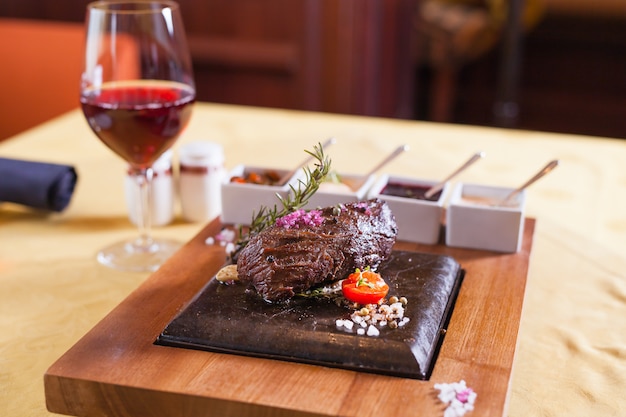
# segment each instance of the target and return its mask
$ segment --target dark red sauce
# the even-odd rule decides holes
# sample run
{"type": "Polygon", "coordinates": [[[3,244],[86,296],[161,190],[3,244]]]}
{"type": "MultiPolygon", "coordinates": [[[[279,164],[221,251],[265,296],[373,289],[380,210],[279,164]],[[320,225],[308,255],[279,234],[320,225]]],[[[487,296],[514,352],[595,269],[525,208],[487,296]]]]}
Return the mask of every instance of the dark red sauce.
{"type": "Polygon", "coordinates": [[[386,195],[398,197],[424,200],[431,201],[437,201],[441,195],[441,191],[439,191],[429,198],[425,198],[425,194],[430,188],[430,186],[390,182],[381,190],[381,195],[386,195]]]}

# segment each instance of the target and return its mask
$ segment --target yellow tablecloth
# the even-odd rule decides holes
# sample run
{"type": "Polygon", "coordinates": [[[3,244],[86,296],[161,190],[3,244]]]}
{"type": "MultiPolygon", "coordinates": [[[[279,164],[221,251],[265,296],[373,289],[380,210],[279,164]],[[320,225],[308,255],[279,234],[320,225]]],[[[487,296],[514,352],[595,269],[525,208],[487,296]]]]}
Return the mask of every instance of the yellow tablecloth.
{"type": "MultiPolygon", "coordinates": [[[[402,143],[412,148],[384,169],[384,173],[434,179],[443,178],[476,151],[485,150],[487,157],[463,174],[459,181],[508,186],[520,185],[550,159],[559,158],[562,166],[528,190],[527,215],[538,219],[510,395],[508,416],[619,416],[626,412],[626,177],[626,142],[621,140],[325,114],[205,104],[197,104],[191,123],[178,144],[205,139],[224,145],[227,169],[241,163],[290,168],[305,158],[303,151],[333,135],[338,143],[328,150],[336,170],[362,174],[402,143]]],[[[147,274],[122,273],[97,265],[93,254],[104,245],[134,235],[135,227],[128,221],[123,192],[124,163],[94,137],[78,109],[0,144],[0,156],[75,165],[80,178],[70,207],[62,214],[44,214],[9,204],[0,204],[0,416],[22,417],[48,416],[45,405],[42,376],[48,367],[146,278],[147,274]]],[[[173,224],[153,230],[156,235],[187,241],[205,225],[184,222],[179,216],[173,224]]],[[[489,393],[479,393],[479,401],[488,401],[489,393]]]]}

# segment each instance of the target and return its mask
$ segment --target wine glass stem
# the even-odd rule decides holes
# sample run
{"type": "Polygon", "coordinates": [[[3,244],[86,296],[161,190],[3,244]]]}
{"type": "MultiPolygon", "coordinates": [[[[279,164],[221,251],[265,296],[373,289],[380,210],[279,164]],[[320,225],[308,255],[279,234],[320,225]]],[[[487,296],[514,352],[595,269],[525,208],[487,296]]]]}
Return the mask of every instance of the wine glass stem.
{"type": "Polygon", "coordinates": [[[138,192],[134,194],[137,196],[137,224],[139,232],[139,236],[136,242],[137,246],[148,249],[153,243],[151,232],[152,221],[151,214],[151,201],[152,197],[151,192],[151,185],[153,177],[153,169],[151,168],[132,169],[133,176],[138,192]]]}

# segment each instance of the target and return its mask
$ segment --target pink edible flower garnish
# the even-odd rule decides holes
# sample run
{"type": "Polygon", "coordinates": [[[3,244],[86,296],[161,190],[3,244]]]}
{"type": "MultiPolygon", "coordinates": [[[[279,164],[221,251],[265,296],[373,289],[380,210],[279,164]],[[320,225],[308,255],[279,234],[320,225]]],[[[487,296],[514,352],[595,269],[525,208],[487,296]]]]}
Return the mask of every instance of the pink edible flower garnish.
{"type": "Polygon", "coordinates": [[[355,205],[355,207],[362,210],[366,215],[370,215],[371,213],[368,202],[362,201],[355,205]]]}
{"type": "Polygon", "coordinates": [[[277,219],[276,224],[277,226],[282,227],[286,229],[295,228],[300,228],[300,226],[304,226],[315,227],[321,225],[325,219],[321,215],[321,210],[312,210],[308,212],[302,209],[300,209],[295,211],[277,219]]]}
{"type": "Polygon", "coordinates": [[[230,242],[234,242],[235,238],[236,238],[236,234],[234,230],[226,229],[222,229],[216,236],[215,234],[215,238],[217,241],[229,243],[230,242]]]}
{"type": "Polygon", "coordinates": [[[461,417],[474,409],[474,405],[477,395],[471,388],[467,387],[465,381],[461,380],[462,381],[451,383],[443,383],[435,384],[434,388],[440,391],[438,398],[444,403],[448,405],[444,413],[444,417],[461,417]]]}
{"type": "Polygon", "coordinates": [[[461,391],[456,394],[456,399],[463,403],[467,403],[470,396],[473,392],[474,391],[470,388],[468,388],[466,389],[461,391]]]}

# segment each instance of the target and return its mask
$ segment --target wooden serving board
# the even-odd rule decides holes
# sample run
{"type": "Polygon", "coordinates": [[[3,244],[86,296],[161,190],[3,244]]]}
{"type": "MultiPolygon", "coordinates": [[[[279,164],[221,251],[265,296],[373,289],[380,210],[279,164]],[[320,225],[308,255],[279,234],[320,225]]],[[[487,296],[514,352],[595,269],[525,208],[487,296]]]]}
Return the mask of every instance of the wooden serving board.
{"type": "Polygon", "coordinates": [[[50,367],[44,377],[46,403],[51,412],[80,416],[150,417],[211,416],[385,416],[442,416],[445,407],[437,398],[434,383],[464,381],[479,394],[472,416],[505,416],[509,387],[523,302],[535,223],[534,219],[526,219],[522,249],[519,253],[509,254],[398,242],[394,249],[448,255],[457,260],[466,272],[436,363],[428,381],[307,364],[156,345],[155,341],[166,325],[184,309],[226,260],[221,248],[206,246],[205,239],[219,232],[221,225],[216,221],[212,222],[50,367]]]}

